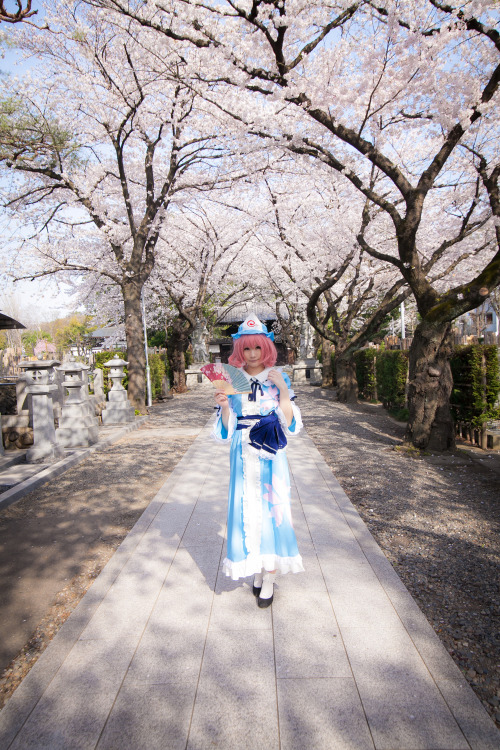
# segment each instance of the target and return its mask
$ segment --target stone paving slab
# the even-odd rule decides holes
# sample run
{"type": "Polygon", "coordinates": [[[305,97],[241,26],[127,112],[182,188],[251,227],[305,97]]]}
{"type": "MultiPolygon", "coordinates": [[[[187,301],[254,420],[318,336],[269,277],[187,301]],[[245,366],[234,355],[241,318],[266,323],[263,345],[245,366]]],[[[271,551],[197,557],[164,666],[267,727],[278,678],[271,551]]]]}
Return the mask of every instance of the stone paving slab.
{"type": "Polygon", "coordinates": [[[307,572],[278,579],[273,607],[260,611],[253,596],[250,579],[235,582],[221,575],[221,562],[225,554],[225,512],[228,477],[228,447],[213,442],[204,428],[57,635],[0,714],[0,748],[67,750],[155,750],[209,750],[406,750],[499,750],[500,735],[307,435],[289,442],[295,525],[307,572]]]}

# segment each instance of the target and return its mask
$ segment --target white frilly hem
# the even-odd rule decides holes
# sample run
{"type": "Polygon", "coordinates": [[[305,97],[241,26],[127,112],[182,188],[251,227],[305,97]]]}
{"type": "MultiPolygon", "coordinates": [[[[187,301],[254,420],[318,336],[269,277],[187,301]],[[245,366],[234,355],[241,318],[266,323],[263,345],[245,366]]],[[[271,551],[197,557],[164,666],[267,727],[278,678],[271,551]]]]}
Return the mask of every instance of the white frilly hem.
{"type": "Polygon", "coordinates": [[[295,429],[292,431],[289,429],[285,415],[280,406],[276,407],[276,413],[279,419],[281,425],[286,436],[290,436],[292,437],[296,435],[302,430],[303,424],[300,411],[298,407],[291,401],[292,410],[295,421],[295,429]]]}
{"type": "Polygon", "coordinates": [[[290,572],[295,573],[304,572],[304,569],[301,556],[297,555],[293,557],[283,557],[273,554],[266,555],[250,556],[243,560],[238,562],[234,562],[225,557],[223,563],[223,571],[227,577],[231,577],[234,580],[248,577],[257,573],[260,573],[262,569],[269,570],[276,570],[278,574],[282,575],[290,572]]]}
{"type": "Polygon", "coordinates": [[[237,422],[237,416],[230,405],[230,413],[227,432],[228,433],[226,438],[221,437],[222,423],[222,417],[217,413],[216,413],[212,428],[211,437],[218,442],[227,442],[231,440],[236,428],[237,422]]]}

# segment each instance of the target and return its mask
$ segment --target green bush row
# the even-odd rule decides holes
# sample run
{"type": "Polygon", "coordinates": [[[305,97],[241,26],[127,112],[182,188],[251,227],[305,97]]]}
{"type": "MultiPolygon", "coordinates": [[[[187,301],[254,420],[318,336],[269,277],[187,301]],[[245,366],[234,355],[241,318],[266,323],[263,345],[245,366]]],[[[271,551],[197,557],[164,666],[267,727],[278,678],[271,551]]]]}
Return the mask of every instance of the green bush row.
{"type": "MultiPolygon", "coordinates": [[[[456,348],[450,360],[454,386],[450,400],[453,418],[458,421],[480,426],[486,421],[500,418],[500,407],[497,403],[500,392],[500,370],[497,346],[477,344],[456,348]]],[[[405,390],[408,367],[408,353],[400,350],[382,350],[366,349],[357,352],[354,356],[360,398],[371,401],[377,399],[390,409],[402,408],[405,404],[405,390]]]]}
{"type": "Polygon", "coordinates": [[[364,349],[354,354],[359,393],[361,398],[371,401],[377,399],[383,402],[388,408],[400,408],[405,406],[405,390],[408,367],[408,352],[399,350],[386,350],[364,349]]]}
{"type": "Polygon", "coordinates": [[[500,407],[496,405],[500,389],[500,372],[497,346],[476,344],[457,348],[450,361],[454,384],[450,401],[453,416],[456,422],[465,422],[478,427],[488,420],[500,418],[500,407]]]}

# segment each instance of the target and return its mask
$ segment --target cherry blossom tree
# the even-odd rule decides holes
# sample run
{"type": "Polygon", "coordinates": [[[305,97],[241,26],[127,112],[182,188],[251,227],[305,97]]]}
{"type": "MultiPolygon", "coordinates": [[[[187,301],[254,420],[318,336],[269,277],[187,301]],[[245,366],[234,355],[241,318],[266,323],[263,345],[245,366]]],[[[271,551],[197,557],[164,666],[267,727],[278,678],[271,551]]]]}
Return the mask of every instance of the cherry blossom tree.
{"type": "Polygon", "coordinates": [[[13,10],[8,10],[5,0],[0,0],[0,22],[14,23],[18,23],[37,14],[38,10],[32,8],[32,0],[25,0],[24,5],[22,0],[16,0],[12,4],[13,10]]]}
{"type": "Polygon", "coordinates": [[[222,111],[231,112],[237,122],[264,139],[319,162],[342,175],[381,213],[370,224],[372,233],[389,224],[385,251],[372,247],[368,235],[361,239],[364,253],[392,265],[411,288],[421,317],[410,353],[409,421],[406,438],[418,447],[448,448],[454,444],[454,432],[448,404],[452,381],[448,363],[451,323],[457,316],[479,305],[500,281],[500,256],[491,187],[498,186],[498,89],[500,80],[498,10],[490,0],[452,4],[435,0],[419,0],[324,4],[318,0],[303,4],[294,0],[210,1],[186,0],[182,7],[152,1],[137,7],[120,0],[91,0],[112,12],[122,25],[133,18],[170,48],[193,49],[193,86],[222,111]],[[489,231],[481,261],[462,283],[433,283],[428,266],[430,257],[450,267],[475,228],[489,219],[489,231]],[[442,233],[434,247],[428,248],[427,205],[433,195],[438,195],[449,233],[442,233]],[[475,179],[473,158],[466,160],[462,152],[467,147],[484,156],[486,181],[475,179]],[[374,189],[370,186],[373,167],[382,178],[374,189]]]}
{"type": "Polygon", "coordinates": [[[28,54],[37,55],[41,63],[34,79],[7,83],[18,106],[12,108],[8,136],[2,139],[0,154],[6,173],[2,187],[3,203],[16,219],[23,222],[21,246],[13,260],[15,276],[33,278],[62,272],[106,277],[122,291],[129,364],[129,397],[136,408],[144,410],[144,354],[141,303],[141,292],[154,267],[158,242],[173,210],[191,195],[229,183],[241,172],[239,164],[222,164],[232,149],[220,132],[220,121],[212,117],[193,91],[165,74],[165,59],[159,74],[151,58],[146,59],[138,39],[119,35],[101,14],[59,2],[46,18],[50,31],[20,35],[20,41],[28,54]]]}
{"type": "MultiPolygon", "coordinates": [[[[301,188],[292,193],[286,184],[272,186],[267,180],[271,205],[267,226],[270,230],[262,240],[282,274],[273,269],[268,273],[275,293],[284,300],[294,299],[293,289],[300,294],[302,311],[307,310],[308,318],[321,337],[323,360],[323,385],[332,385],[331,354],[334,346],[338,396],[340,401],[352,401],[357,399],[357,387],[353,354],[368,342],[380,340],[383,335],[382,323],[390,312],[409,296],[411,291],[392,266],[372,258],[360,247],[357,235],[364,234],[370,219],[366,206],[352,190],[346,196],[346,188],[340,179],[333,183],[309,178],[305,172],[299,181],[301,188]]],[[[301,330],[297,319],[296,329],[301,330]]]]}
{"type": "Polygon", "coordinates": [[[251,255],[246,251],[255,229],[251,217],[235,205],[233,196],[233,205],[229,207],[220,202],[214,204],[208,199],[194,201],[178,212],[168,226],[168,231],[160,231],[159,250],[156,265],[148,286],[158,301],[158,309],[161,316],[168,319],[169,327],[168,352],[173,374],[173,387],[178,392],[186,391],[185,370],[185,355],[191,336],[197,325],[206,320],[211,328],[219,324],[223,316],[232,306],[253,297],[256,283],[252,282],[251,255]]]}

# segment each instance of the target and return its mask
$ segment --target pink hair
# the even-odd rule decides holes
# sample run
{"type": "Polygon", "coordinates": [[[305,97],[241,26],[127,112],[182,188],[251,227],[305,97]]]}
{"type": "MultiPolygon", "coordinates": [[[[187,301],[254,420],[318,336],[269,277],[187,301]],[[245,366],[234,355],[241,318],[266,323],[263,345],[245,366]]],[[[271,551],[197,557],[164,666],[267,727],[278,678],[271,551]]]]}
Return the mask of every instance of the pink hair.
{"type": "Polygon", "coordinates": [[[276,363],[277,357],[277,351],[273,342],[263,334],[251,334],[247,335],[243,335],[239,338],[234,340],[233,351],[228,360],[229,364],[238,367],[243,367],[245,364],[243,353],[245,347],[250,345],[254,347],[260,346],[262,353],[262,363],[266,368],[271,367],[276,363]]]}

